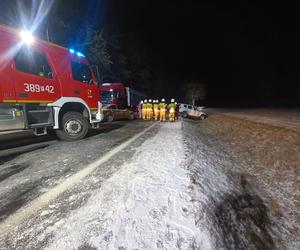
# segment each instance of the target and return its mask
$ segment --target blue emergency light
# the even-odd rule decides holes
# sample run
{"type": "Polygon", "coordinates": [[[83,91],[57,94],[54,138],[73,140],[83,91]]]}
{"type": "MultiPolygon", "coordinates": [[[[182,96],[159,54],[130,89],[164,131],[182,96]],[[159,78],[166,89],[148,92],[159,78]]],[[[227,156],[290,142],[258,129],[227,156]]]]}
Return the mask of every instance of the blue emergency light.
{"type": "Polygon", "coordinates": [[[81,52],[77,52],[77,56],[80,57],[85,57],[81,52]]]}
{"type": "Polygon", "coordinates": [[[81,52],[77,52],[73,49],[69,49],[69,51],[71,54],[75,54],[75,52],[77,56],[80,57],[85,57],[81,52]]]}

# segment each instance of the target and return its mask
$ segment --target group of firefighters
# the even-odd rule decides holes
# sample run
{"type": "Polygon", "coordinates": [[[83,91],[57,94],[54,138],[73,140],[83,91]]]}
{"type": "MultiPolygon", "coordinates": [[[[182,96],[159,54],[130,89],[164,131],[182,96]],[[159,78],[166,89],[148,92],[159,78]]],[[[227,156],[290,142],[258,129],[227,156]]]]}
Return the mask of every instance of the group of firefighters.
{"type": "Polygon", "coordinates": [[[175,120],[177,104],[174,99],[171,99],[170,103],[168,105],[165,100],[166,99],[162,99],[159,103],[159,100],[152,100],[151,99],[147,100],[141,101],[141,118],[144,120],[153,120],[157,121],[159,120],[163,122],[166,121],[166,117],[167,109],[169,112],[169,121],[174,122],[175,120]]]}

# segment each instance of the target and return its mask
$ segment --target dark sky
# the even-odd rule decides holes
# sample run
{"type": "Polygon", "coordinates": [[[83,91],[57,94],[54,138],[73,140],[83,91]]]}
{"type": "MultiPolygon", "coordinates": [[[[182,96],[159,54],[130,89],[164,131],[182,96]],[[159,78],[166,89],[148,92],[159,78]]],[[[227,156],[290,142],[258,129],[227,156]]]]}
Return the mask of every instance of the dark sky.
{"type": "MultiPolygon", "coordinates": [[[[120,38],[123,49],[134,49],[137,44],[146,52],[145,60],[152,68],[156,76],[153,86],[169,95],[180,97],[181,89],[185,82],[195,81],[205,83],[207,87],[207,105],[226,105],[291,106],[300,105],[299,70],[298,56],[299,38],[299,29],[297,19],[297,8],[287,2],[278,1],[184,1],[118,0],[60,1],[48,1],[54,3],[47,21],[51,35],[57,42],[69,44],[79,38],[75,31],[82,25],[82,20],[86,20],[97,28],[109,25],[121,34],[120,38]],[[63,36],[56,27],[55,18],[66,20],[62,25],[70,25],[71,33],[67,35],[69,41],[59,41],[63,36]]],[[[9,1],[0,0],[0,10],[7,14],[1,16],[0,21],[8,23],[7,12],[11,14],[15,1],[9,1]]],[[[29,7],[31,1],[23,0],[24,5],[29,7]]],[[[10,24],[16,20],[9,17],[10,24]]]]}
{"type": "Polygon", "coordinates": [[[276,105],[299,104],[300,99],[299,88],[299,68],[297,64],[298,30],[296,16],[296,8],[286,3],[273,1],[225,1],[219,2],[209,1],[205,2],[200,1],[128,1],[114,0],[115,10],[122,30],[130,36],[139,34],[151,52],[152,58],[158,70],[162,70],[164,80],[169,81],[168,86],[179,85],[186,81],[199,81],[207,84],[210,102],[215,104],[276,105]]]}

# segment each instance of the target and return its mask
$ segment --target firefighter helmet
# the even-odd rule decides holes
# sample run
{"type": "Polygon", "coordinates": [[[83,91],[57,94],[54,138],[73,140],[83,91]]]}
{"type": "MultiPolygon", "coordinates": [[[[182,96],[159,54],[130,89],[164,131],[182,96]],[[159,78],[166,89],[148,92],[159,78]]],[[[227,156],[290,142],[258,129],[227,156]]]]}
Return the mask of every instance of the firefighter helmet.
{"type": "Polygon", "coordinates": [[[149,103],[153,102],[151,101],[153,100],[149,99],[149,103]]]}
{"type": "Polygon", "coordinates": [[[141,104],[143,104],[143,100],[142,99],[141,104]]]}
{"type": "Polygon", "coordinates": [[[163,102],[165,102],[165,99],[163,98],[160,100],[163,102]]]}
{"type": "Polygon", "coordinates": [[[147,99],[146,100],[145,98],[144,103],[147,103],[147,99]]]}
{"type": "Polygon", "coordinates": [[[171,99],[172,104],[174,102],[176,101],[173,99],[171,99]]]}

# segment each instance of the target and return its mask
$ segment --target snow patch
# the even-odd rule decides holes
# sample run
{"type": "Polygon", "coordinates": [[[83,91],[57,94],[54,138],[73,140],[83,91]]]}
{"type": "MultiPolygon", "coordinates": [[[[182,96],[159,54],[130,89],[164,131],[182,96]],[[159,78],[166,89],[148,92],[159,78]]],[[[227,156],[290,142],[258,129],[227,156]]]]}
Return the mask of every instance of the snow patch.
{"type": "Polygon", "coordinates": [[[186,171],[183,167],[185,159],[184,154],[184,147],[180,122],[174,123],[162,124],[157,134],[152,138],[145,141],[137,151],[131,162],[125,163],[118,172],[105,182],[100,189],[93,194],[85,206],[80,208],[76,211],[60,225],[55,225],[47,231],[55,235],[47,249],[75,249],[85,245],[93,246],[99,249],[160,249],[189,249],[193,248],[212,249],[209,232],[205,227],[201,228],[195,226],[194,210],[188,191],[189,179],[186,171]]]}

